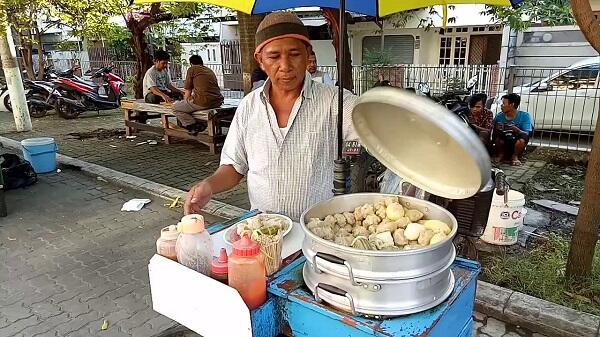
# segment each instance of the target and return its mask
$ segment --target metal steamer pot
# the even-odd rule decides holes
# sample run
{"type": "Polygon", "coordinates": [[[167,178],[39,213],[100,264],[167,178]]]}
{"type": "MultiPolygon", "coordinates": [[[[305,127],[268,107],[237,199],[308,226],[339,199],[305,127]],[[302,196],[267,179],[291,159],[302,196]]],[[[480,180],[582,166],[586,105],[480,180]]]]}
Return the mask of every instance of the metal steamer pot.
{"type": "Polygon", "coordinates": [[[309,263],[305,263],[303,270],[303,275],[306,285],[314,294],[317,301],[323,300],[337,308],[351,313],[355,315],[360,314],[372,316],[396,316],[412,314],[432,308],[443,302],[453,292],[455,280],[450,268],[452,261],[448,266],[432,274],[416,278],[403,280],[362,282],[355,285],[351,284],[348,279],[334,276],[324,273],[317,273],[309,263]]]}
{"type": "Polygon", "coordinates": [[[338,196],[314,205],[301,216],[300,223],[305,234],[302,250],[307,260],[304,269],[304,280],[316,297],[342,309],[363,314],[388,316],[393,315],[402,315],[421,311],[439,304],[451,294],[454,284],[454,280],[450,268],[456,254],[452,239],[456,234],[458,225],[453,215],[441,207],[427,201],[405,196],[399,196],[401,204],[410,209],[417,209],[423,213],[425,219],[437,219],[445,222],[453,229],[447,239],[432,246],[412,250],[394,251],[368,251],[342,246],[320,238],[311,232],[306,226],[311,218],[323,218],[327,215],[349,211],[366,203],[374,203],[392,195],[375,193],[361,193],[338,196]]]}

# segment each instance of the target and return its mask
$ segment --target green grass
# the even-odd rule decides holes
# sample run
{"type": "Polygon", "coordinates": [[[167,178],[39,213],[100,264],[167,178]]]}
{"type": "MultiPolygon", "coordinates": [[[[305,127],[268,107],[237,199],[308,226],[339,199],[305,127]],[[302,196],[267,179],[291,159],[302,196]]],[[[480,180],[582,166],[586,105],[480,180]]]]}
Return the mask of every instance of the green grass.
{"type": "Polygon", "coordinates": [[[574,289],[566,284],[565,279],[566,262],[569,249],[569,240],[559,236],[551,235],[548,241],[540,244],[530,251],[522,253],[507,253],[486,258],[482,261],[483,271],[482,279],[491,283],[540,298],[578,310],[594,314],[600,316],[600,256],[598,246],[596,250],[597,254],[594,259],[594,268],[591,285],[583,288],[574,289]]]}

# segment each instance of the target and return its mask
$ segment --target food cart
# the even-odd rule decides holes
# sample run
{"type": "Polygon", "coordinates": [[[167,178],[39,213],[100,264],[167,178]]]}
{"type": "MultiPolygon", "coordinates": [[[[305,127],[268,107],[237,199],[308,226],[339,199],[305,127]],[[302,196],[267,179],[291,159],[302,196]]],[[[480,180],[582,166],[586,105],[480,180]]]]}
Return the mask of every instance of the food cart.
{"type": "MultiPolygon", "coordinates": [[[[283,240],[284,267],[267,280],[268,299],[262,306],[252,312],[248,309],[235,289],[159,255],[150,258],[149,270],[153,309],[205,337],[222,336],[250,337],[303,336],[315,337],[326,336],[472,336],[472,319],[479,263],[458,258],[452,240],[457,233],[458,225],[453,215],[442,207],[427,201],[407,196],[398,197],[404,209],[417,209],[425,219],[441,220],[451,227],[446,239],[433,245],[407,250],[362,250],[337,244],[317,236],[307,227],[311,219],[324,217],[329,214],[346,212],[366,203],[372,203],[387,196],[373,192],[337,196],[314,205],[305,212],[283,240]]],[[[362,144],[386,166],[416,186],[438,196],[453,199],[466,198],[478,192],[489,181],[491,168],[487,153],[477,137],[453,115],[439,105],[401,90],[392,88],[378,88],[361,95],[353,113],[353,122],[362,144]]],[[[229,249],[223,234],[229,226],[214,225],[207,228],[213,239],[214,257],[223,246],[229,249]]],[[[244,213],[239,221],[256,214],[244,213]]]]}

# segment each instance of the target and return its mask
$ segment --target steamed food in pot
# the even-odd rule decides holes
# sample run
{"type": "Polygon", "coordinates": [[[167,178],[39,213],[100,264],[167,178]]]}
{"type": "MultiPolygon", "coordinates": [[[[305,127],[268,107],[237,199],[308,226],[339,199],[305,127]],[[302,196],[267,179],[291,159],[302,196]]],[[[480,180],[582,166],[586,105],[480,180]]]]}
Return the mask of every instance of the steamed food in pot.
{"type": "Polygon", "coordinates": [[[380,250],[387,251],[416,249],[433,245],[445,240],[451,232],[450,226],[442,221],[434,219],[424,219],[424,214],[417,209],[408,209],[402,206],[397,197],[387,197],[382,200],[372,203],[368,203],[355,208],[353,212],[347,212],[329,215],[322,219],[318,218],[313,218],[308,222],[307,227],[311,232],[321,238],[335,243],[342,246],[365,250],[380,250]]]}

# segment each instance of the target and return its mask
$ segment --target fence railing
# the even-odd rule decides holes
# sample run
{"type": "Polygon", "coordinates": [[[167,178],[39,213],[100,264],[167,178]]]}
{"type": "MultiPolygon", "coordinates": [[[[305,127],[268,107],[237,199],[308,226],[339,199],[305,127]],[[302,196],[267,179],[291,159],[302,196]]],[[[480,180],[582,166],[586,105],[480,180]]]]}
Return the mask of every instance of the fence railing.
{"type": "MultiPolygon", "coordinates": [[[[589,151],[600,105],[600,91],[599,64],[592,64],[583,68],[575,69],[520,67],[501,68],[497,66],[472,65],[460,66],[416,65],[369,65],[353,66],[352,71],[354,88],[354,92],[359,95],[371,88],[377,80],[388,80],[394,86],[402,88],[417,88],[421,82],[429,85],[432,95],[436,95],[452,89],[465,89],[470,79],[478,78],[472,92],[486,93],[489,99],[487,105],[495,114],[499,112],[503,95],[514,92],[521,96],[520,110],[529,112],[534,122],[535,131],[531,143],[537,145],[589,151]]],[[[243,96],[243,86],[241,65],[206,64],[213,70],[226,97],[239,98],[243,96]]],[[[80,62],[76,60],[50,60],[57,70],[66,70],[78,62],[84,71],[105,66],[102,62],[80,62]]],[[[136,71],[135,61],[114,61],[115,72],[127,81],[132,81],[136,71]]],[[[182,86],[187,69],[186,65],[174,62],[168,66],[173,80],[182,86]]],[[[329,73],[335,81],[337,75],[337,68],[333,66],[319,66],[319,70],[329,73]]]]}

